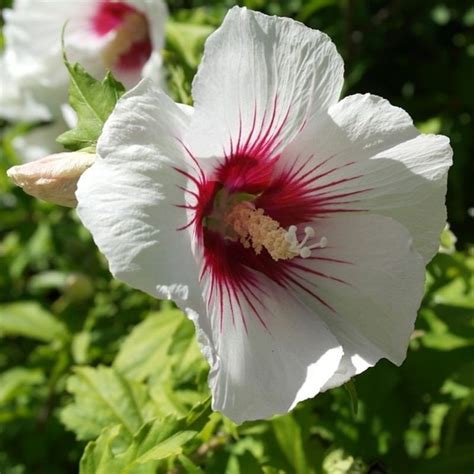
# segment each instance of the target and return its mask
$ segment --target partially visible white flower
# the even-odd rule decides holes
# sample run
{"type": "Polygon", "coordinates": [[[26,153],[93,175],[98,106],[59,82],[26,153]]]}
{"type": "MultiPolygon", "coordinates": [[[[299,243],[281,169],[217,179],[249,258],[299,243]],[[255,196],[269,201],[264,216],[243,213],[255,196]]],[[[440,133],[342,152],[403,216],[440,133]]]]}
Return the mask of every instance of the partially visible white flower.
{"type": "Polygon", "coordinates": [[[18,136],[14,138],[12,144],[14,149],[21,161],[26,163],[34,161],[52,154],[60,152],[64,150],[63,146],[56,142],[57,137],[67,129],[66,123],[59,117],[56,121],[38,126],[27,133],[18,136]]]}
{"type": "Polygon", "coordinates": [[[111,272],[119,279],[154,296],[174,299],[193,321],[203,350],[211,367],[209,382],[213,395],[213,407],[237,421],[256,419],[287,411],[301,401],[347,381],[384,357],[399,365],[403,362],[423,293],[424,266],[438,250],[439,235],[446,221],[445,197],[447,172],[453,155],[447,137],[419,134],[408,114],[378,96],[358,94],[339,100],[343,83],[343,62],[328,36],[289,19],[276,18],[236,7],[229,12],[220,28],[206,42],[203,59],[193,83],[194,112],[184,111],[147,80],[121,98],[105,127],[97,147],[97,160],[78,182],[78,214],[109,261],[111,272]]]}
{"type": "Polygon", "coordinates": [[[42,200],[69,207],[74,207],[77,203],[75,195],[78,180],[85,170],[91,166],[94,162],[95,158],[94,154],[79,152],[65,152],[45,157],[36,161],[18,166],[14,166],[7,171],[7,175],[16,185],[21,187],[28,194],[42,200]]]}
{"type": "Polygon", "coordinates": [[[26,121],[24,122],[43,121],[51,120],[51,112],[46,104],[37,102],[35,98],[35,88],[21,87],[20,82],[10,74],[10,72],[5,63],[5,57],[2,53],[0,56],[0,118],[14,122],[26,121]]]}
{"type": "MultiPolygon", "coordinates": [[[[57,87],[68,83],[68,74],[62,63],[61,32],[66,23],[65,38],[65,48],[72,62],[78,61],[97,78],[101,79],[109,68],[128,88],[134,85],[140,80],[144,67],[149,68],[151,64],[161,63],[160,51],[164,43],[164,26],[167,16],[167,10],[163,0],[128,0],[124,1],[104,0],[22,0],[16,1],[13,10],[4,10],[5,24],[4,31],[6,42],[6,63],[13,76],[24,85],[33,85],[37,83],[49,87],[57,87]]],[[[152,77],[153,80],[159,81],[159,77],[152,77]]]]}
{"type": "MultiPolygon", "coordinates": [[[[64,106],[67,102],[69,76],[63,64],[61,45],[61,34],[63,27],[67,24],[65,32],[65,48],[71,62],[80,62],[96,79],[102,79],[108,69],[128,88],[134,86],[145,75],[159,84],[163,82],[161,67],[162,60],[160,52],[164,43],[164,26],[167,16],[167,9],[163,0],[127,0],[123,1],[105,0],[16,0],[13,9],[4,9],[5,24],[4,29],[6,48],[0,62],[0,117],[12,121],[41,121],[58,120],[57,125],[41,131],[52,130],[64,121],[64,106]]],[[[22,160],[29,160],[37,155],[38,146],[44,147],[43,143],[36,143],[37,134],[24,139],[20,146],[22,160]],[[23,145],[34,144],[35,148],[28,150],[23,145]]],[[[53,152],[58,148],[52,140],[49,152],[53,152]]],[[[58,134],[66,130],[65,126],[58,134]]]]}

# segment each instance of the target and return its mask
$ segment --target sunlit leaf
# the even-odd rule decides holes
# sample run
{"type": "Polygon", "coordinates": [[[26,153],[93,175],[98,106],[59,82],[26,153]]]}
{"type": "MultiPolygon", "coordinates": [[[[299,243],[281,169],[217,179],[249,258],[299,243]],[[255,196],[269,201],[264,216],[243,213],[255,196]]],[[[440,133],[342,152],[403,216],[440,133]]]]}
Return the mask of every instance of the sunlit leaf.
{"type": "Polygon", "coordinates": [[[101,133],[104,124],[114,108],[118,100],[125,91],[125,87],[108,72],[104,80],[100,82],[94,78],[78,63],[71,65],[68,60],[64,58],[70,77],[69,101],[77,116],[77,126],[73,129],[64,133],[58,137],[57,141],[69,150],[77,150],[89,148],[94,148],[101,133]]]}
{"type": "Polygon", "coordinates": [[[27,390],[29,387],[43,383],[45,378],[43,373],[38,369],[28,369],[20,367],[17,367],[0,374],[0,406],[5,404],[19,394],[27,390]]]}
{"type": "Polygon", "coordinates": [[[206,423],[210,412],[210,404],[208,400],[193,409],[186,417],[179,418],[172,416],[161,419],[152,420],[142,426],[134,437],[127,449],[121,450],[116,448],[115,441],[123,436],[122,426],[115,426],[104,431],[97,441],[88,444],[81,462],[80,473],[85,474],[141,474],[155,471],[157,462],[182,453],[183,446],[196,436],[206,423]]]}
{"type": "Polygon", "coordinates": [[[68,337],[68,332],[64,324],[57,319],[50,313],[41,307],[39,304],[31,302],[19,302],[0,306],[0,336],[22,336],[46,342],[54,341],[56,339],[63,340],[68,337]]]}
{"type": "Polygon", "coordinates": [[[182,60],[186,61],[188,65],[194,68],[199,64],[202,50],[205,39],[212,33],[213,28],[207,25],[201,25],[186,23],[182,23],[174,21],[169,21],[166,26],[167,30],[167,38],[169,45],[175,52],[179,54],[182,60]]]}
{"type": "Polygon", "coordinates": [[[75,369],[75,374],[68,379],[67,390],[74,395],[74,402],[64,408],[61,414],[61,420],[68,428],[76,433],[78,439],[85,440],[96,438],[101,432],[105,428],[119,424],[123,426],[123,432],[129,440],[146,420],[145,407],[146,403],[149,399],[146,387],[138,383],[128,381],[118,372],[112,368],[102,367],[95,368],[89,367],[83,367],[75,369]]]}
{"type": "Polygon", "coordinates": [[[151,375],[159,373],[164,370],[170,363],[167,355],[172,343],[172,336],[183,320],[184,316],[181,311],[173,309],[168,309],[149,315],[145,321],[135,327],[131,334],[129,335],[122,345],[114,363],[114,367],[121,373],[127,377],[134,380],[142,381],[151,375]]]}
{"type": "Polygon", "coordinates": [[[200,467],[195,464],[187,457],[181,454],[178,458],[184,469],[187,474],[204,474],[204,472],[200,467]]]}

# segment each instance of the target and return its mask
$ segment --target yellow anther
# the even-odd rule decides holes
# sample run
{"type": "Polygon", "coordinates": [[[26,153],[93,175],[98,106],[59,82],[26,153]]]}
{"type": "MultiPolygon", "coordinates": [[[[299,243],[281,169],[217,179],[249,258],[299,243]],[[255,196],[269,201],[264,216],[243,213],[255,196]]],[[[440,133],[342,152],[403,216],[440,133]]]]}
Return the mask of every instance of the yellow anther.
{"type": "Polygon", "coordinates": [[[257,208],[249,201],[244,201],[233,206],[224,216],[224,223],[227,227],[226,236],[232,238],[238,238],[245,248],[253,248],[257,256],[265,248],[275,261],[291,259],[295,257],[308,258],[310,257],[314,249],[327,247],[327,238],[323,236],[319,241],[308,244],[308,241],[315,237],[315,232],[313,228],[308,226],[304,228],[304,236],[300,242],[297,235],[297,227],[293,225],[286,230],[280,226],[278,222],[265,214],[263,209],[257,208]]]}
{"type": "Polygon", "coordinates": [[[136,13],[130,13],[125,18],[120,27],[115,31],[115,35],[105,49],[102,54],[104,65],[109,68],[113,67],[120,56],[128,52],[134,43],[136,43],[147,40],[148,34],[148,24],[146,19],[142,14],[136,13]]]}
{"type": "Polygon", "coordinates": [[[234,206],[225,216],[225,221],[233,230],[244,247],[248,248],[252,247],[258,256],[264,247],[275,261],[291,259],[301,254],[298,249],[294,248],[293,242],[287,238],[288,232],[275,220],[264,214],[264,209],[256,208],[249,202],[243,202],[234,206]]]}

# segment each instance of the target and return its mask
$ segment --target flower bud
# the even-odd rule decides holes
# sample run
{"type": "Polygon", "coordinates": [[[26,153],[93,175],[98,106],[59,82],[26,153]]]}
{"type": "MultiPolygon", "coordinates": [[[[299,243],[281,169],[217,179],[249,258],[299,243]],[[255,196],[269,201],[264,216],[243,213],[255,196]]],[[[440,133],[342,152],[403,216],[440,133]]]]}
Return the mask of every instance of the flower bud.
{"type": "Polygon", "coordinates": [[[65,152],[48,156],[39,160],[10,168],[7,173],[11,180],[28,194],[42,200],[68,207],[75,207],[77,204],[75,193],[78,181],[83,172],[92,165],[95,159],[95,154],[80,152],[65,152]]]}

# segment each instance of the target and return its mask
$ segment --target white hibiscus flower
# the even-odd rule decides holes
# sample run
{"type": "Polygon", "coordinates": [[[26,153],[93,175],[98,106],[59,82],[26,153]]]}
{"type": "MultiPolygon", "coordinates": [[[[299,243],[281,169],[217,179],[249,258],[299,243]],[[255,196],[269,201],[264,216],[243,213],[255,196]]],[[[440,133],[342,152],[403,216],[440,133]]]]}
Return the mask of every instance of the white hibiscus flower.
{"type": "Polygon", "coordinates": [[[51,113],[47,106],[37,102],[34,96],[34,91],[26,89],[20,87],[17,80],[11,74],[5,63],[5,57],[3,53],[0,57],[0,118],[13,122],[20,121],[46,121],[51,119],[51,113]]]}
{"type": "Polygon", "coordinates": [[[16,0],[13,9],[4,11],[6,49],[0,65],[2,88],[0,95],[0,117],[14,121],[59,120],[54,128],[41,129],[38,134],[28,137],[19,145],[18,149],[26,161],[37,158],[37,151],[44,148],[44,140],[52,138],[48,152],[55,151],[53,132],[62,124],[61,132],[67,129],[62,116],[62,109],[67,100],[69,77],[63,63],[61,47],[61,32],[66,23],[65,48],[71,62],[79,61],[96,79],[102,79],[107,70],[111,70],[115,76],[129,88],[137,84],[142,77],[150,77],[158,83],[162,82],[160,51],[164,44],[164,26],[167,16],[167,10],[163,0],[128,0],[124,1],[104,0],[16,0]]]}
{"type": "Polygon", "coordinates": [[[80,177],[77,195],[79,215],[108,260],[114,276],[157,297],[173,299],[195,323],[199,340],[211,367],[209,382],[213,395],[213,407],[239,423],[288,411],[298,402],[344,382],[384,358],[402,364],[423,292],[424,266],[436,252],[445,219],[446,177],[452,154],[447,137],[419,134],[407,113],[373,94],[351,96],[339,101],[343,79],[343,63],[329,37],[292,20],[268,16],[236,7],[229,12],[222,25],[207,41],[203,60],[193,84],[194,109],[182,109],[146,80],[122,98],[109,120],[98,143],[98,160],[80,177]]]}

